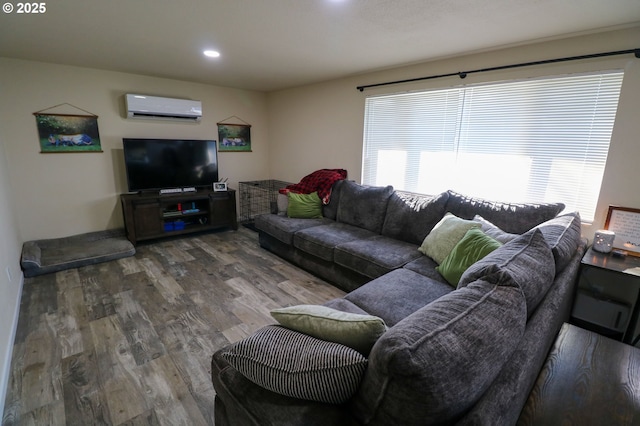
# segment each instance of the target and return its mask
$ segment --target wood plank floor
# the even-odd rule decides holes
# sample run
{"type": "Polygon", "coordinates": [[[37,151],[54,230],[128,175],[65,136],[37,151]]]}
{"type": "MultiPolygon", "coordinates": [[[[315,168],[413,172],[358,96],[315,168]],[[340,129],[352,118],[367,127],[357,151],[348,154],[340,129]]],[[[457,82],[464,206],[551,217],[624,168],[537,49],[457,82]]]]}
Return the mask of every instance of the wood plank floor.
{"type": "Polygon", "coordinates": [[[342,291],[284,261],[259,247],[256,233],[242,227],[237,231],[228,231],[139,245],[135,256],[119,260],[32,278],[25,280],[2,425],[213,425],[214,393],[210,377],[210,360],[214,351],[249,334],[263,326],[274,322],[268,312],[274,308],[304,303],[317,304],[344,295],[342,291]]]}

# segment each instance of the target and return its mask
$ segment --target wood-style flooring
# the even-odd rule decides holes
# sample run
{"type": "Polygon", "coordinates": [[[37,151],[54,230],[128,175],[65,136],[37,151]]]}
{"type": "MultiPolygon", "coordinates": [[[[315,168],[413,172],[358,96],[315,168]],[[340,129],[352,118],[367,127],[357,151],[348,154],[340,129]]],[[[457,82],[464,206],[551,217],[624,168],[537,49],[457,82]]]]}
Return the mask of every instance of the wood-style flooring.
{"type": "Polygon", "coordinates": [[[273,308],[301,304],[318,304],[345,294],[341,290],[293,266],[259,247],[256,233],[241,226],[238,231],[212,233],[139,245],[135,256],[101,264],[25,279],[2,425],[212,425],[214,421],[214,392],[210,376],[211,355],[219,348],[243,338],[262,326],[275,322],[268,312],[273,308]]]}

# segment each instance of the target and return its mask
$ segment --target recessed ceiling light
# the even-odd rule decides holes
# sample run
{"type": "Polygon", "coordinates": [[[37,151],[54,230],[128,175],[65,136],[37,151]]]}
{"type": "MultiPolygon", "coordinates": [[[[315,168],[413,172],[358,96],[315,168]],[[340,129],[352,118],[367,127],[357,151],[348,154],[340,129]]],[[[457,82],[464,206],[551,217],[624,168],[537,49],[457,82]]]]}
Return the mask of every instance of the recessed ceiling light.
{"type": "Polygon", "coordinates": [[[205,56],[213,58],[219,57],[220,55],[221,54],[217,51],[213,50],[206,50],[203,52],[205,56]]]}

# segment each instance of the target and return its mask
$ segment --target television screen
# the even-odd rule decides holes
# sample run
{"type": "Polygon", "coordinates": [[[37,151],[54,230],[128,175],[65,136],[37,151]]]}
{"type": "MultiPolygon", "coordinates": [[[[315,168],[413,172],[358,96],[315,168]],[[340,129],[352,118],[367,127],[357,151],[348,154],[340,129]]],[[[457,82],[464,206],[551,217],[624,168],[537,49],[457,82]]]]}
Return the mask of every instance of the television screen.
{"type": "Polygon", "coordinates": [[[218,171],[216,141],[212,140],[143,139],[124,138],[123,142],[125,165],[129,192],[175,188],[211,186],[212,182],[218,182],[218,171]]]}

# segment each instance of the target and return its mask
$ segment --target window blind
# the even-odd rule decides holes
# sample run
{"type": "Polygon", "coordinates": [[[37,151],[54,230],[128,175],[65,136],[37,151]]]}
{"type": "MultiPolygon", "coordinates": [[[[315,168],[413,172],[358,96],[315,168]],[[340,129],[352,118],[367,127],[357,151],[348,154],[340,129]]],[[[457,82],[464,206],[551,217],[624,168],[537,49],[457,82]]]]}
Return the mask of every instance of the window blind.
{"type": "Polygon", "coordinates": [[[623,75],[620,70],[598,74],[578,75],[368,97],[365,103],[365,116],[362,183],[372,185],[392,185],[397,189],[432,194],[451,189],[469,195],[507,202],[564,202],[568,211],[579,211],[583,220],[593,221],[611,137],[623,75]]]}

